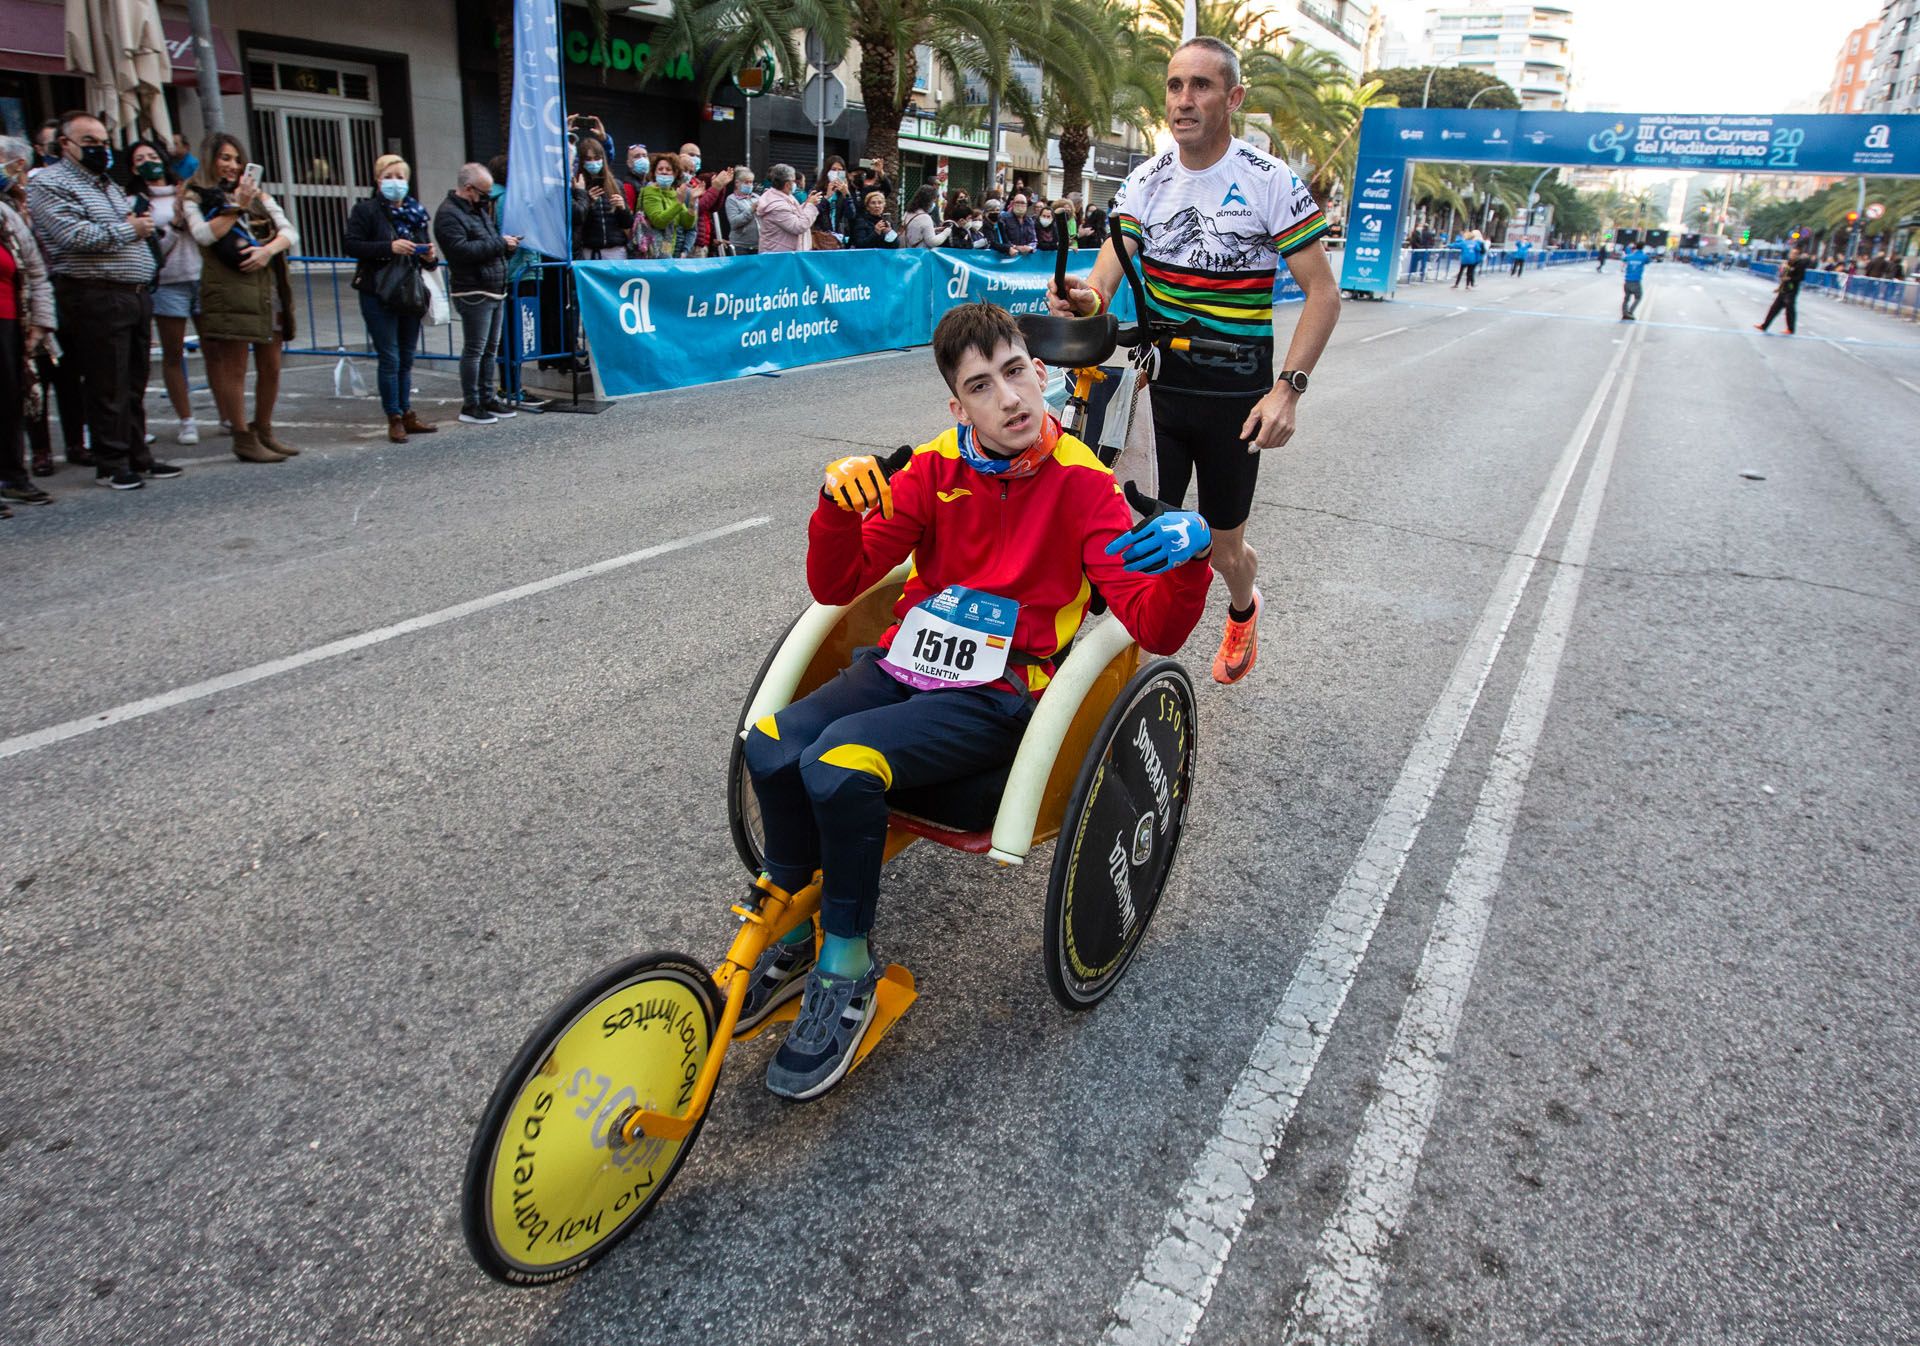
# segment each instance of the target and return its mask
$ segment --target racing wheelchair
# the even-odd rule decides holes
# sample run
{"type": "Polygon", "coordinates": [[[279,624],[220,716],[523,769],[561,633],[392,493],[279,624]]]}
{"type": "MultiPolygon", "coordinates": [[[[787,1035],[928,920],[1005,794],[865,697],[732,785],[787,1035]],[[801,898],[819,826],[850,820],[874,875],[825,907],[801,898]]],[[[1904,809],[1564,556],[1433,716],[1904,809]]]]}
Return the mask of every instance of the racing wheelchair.
{"type": "MultiPolygon", "coordinates": [[[[818,877],[788,898],[771,891],[732,908],[739,927],[717,971],[682,953],[645,953],[605,968],[574,989],[527,1039],[493,1091],[469,1153],[463,1185],[462,1225],[470,1250],[485,1272],[506,1284],[535,1285],[566,1278],[610,1251],[661,1198],[699,1136],[758,959],[776,941],[818,917],[821,886],[818,877]]],[[[1171,871],[1193,786],[1196,717],[1192,682],[1178,661],[1147,656],[1116,618],[1090,615],[1064,652],[1008,766],[937,786],[889,793],[888,859],[922,839],[1011,866],[1055,838],[1043,914],[1044,971],[1051,992],[1067,1010],[1089,1010],[1113,989],[1137,949],[1171,871]]],[[[792,623],[762,664],[741,710],[727,773],[727,806],[734,845],[750,876],[760,874],[763,834],[742,744],[748,726],[825,684],[890,625],[910,567],[905,563],[848,605],[812,605],[792,623]]],[[[1101,364],[1123,345],[1141,350],[1156,342],[1217,346],[1149,318],[1127,329],[1107,314],[1081,320],[1029,315],[1021,321],[1032,354],[1075,371],[1067,428],[1081,427],[1101,364]]],[[[856,1056],[855,1069],[916,997],[911,973],[890,965],[880,981],[877,1013],[856,1056]]],[[[1130,256],[1115,240],[1141,315],[1148,312],[1130,256]]],[[[790,1021],[800,1008],[794,1000],[766,1022],[790,1021]]],[[[884,467],[898,471],[912,451],[903,448],[884,467]]],[[[1137,510],[1160,507],[1134,493],[1137,510]]],[[[1055,272],[1064,279],[1064,245],[1055,272]]]]}

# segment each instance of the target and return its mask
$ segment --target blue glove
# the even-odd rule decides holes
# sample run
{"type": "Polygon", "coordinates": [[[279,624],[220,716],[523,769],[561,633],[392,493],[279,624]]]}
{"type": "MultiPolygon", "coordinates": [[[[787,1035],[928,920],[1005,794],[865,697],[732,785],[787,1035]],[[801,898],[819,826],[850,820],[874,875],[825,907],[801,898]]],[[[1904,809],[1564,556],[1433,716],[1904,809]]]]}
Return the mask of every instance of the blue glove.
{"type": "Polygon", "coordinates": [[[1196,512],[1167,510],[1163,502],[1147,498],[1129,481],[1124,489],[1126,497],[1135,510],[1145,516],[1135,528],[1113,540],[1105,549],[1107,555],[1123,555],[1125,567],[1129,571],[1148,574],[1164,573],[1204,553],[1211,546],[1211,531],[1204,518],[1196,512]]]}

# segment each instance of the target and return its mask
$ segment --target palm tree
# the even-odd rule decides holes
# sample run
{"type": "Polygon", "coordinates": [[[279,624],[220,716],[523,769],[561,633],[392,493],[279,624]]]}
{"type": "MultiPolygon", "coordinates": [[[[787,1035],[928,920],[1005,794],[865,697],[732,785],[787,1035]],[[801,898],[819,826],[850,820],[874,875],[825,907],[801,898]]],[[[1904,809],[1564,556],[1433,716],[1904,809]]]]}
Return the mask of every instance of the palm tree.
{"type": "MultiPolygon", "coordinates": [[[[797,34],[809,29],[820,31],[828,50],[843,50],[848,32],[848,12],[845,0],[675,0],[661,40],[655,42],[640,76],[643,83],[682,55],[698,54],[708,69],[702,96],[709,96],[720,83],[764,54],[772,54],[780,78],[790,83],[803,83],[807,73],[806,61],[795,40],[797,34]]],[[[598,12],[605,0],[586,0],[591,11],[598,12]]]]}
{"type": "Polygon", "coordinates": [[[1124,125],[1147,135],[1161,106],[1160,79],[1143,56],[1136,11],[1122,0],[1054,0],[1053,24],[1062,31],[1073,58],[1067,69],[1043,62],[1042,99],[1035,105],[1018,84],[1007,90],[1010,110],[1021,119],[1028,139],[1038,146],[1057,134],[1062,167],[1062,194],[1070,195],[1083,189],[1083,173],[1096,135],[1124,125]]]}
{"type": "MultiPolygon", "coordinates": [[[[1073,0],[850,0],[850,34],[861,46],[859,81],[868,121],[867,155],[897,170],[899,126],[911,101],[915,48],[927,47],[934,63],[957,89],[973,78],[1006,97],[1012,111],[1037,126],[1038,108],[1015,78],[1015,53],[1054,73],[1055,83],[1084,103],[1097,102],[1092,89],[1111,50],[1112,34],[1088,18],[1088,5],[1073,0]]],[[[957,108],[945,114],[950,120],[969,121],[972,113],[957,108]]]]}
{"type": "Polygon", "coordinates": [[[1320,124],[1303,124],[1295,126],[1285,142],[1312,166],[1307,185],[1322,208],[1338,192],[1350,192],[1357,156],[1360,125],[1366,111],[1372,107],[1396,107],[1395,97],[1382,93],[1382,82],[1373,79],[1357,85],[1341,77],[1324,86],[1321,93],[1322,117],[1320,124]]]}

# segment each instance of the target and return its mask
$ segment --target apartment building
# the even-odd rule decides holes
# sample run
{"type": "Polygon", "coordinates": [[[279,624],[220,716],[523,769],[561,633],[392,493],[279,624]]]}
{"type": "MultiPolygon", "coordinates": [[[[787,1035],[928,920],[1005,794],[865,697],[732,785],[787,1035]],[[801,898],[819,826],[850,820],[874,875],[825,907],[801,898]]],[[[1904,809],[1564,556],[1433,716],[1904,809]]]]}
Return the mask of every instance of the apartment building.
{"type": "Polygon", "coordinates": [[[1501,0],[1463,0],[1459,3],[1427,9],[1418,30],[1410,34],[1391,33],[1380,49],[1382,65],[1433,65],[1474,70],[1497,77],[1516,90],[1526,111],[1567,110],[1574,85],[1574,10],[1568,4],[1512,3],[1501,0]]]}
{"type": "Polygon", "coordinates": [[[1920,113],[1920,0],[1885,0],[1877,25],[1872,63],[1868,73],[1861,111],[1872,113],[1920,113]]]}
{"type": "Polygon", "coordinates": [[[1829,89],[1820,101],[1819,111],[1823,113],[1857,113],[1865,110],[1864,100],[1869,87],[1875,35],[1879,24],[1876,19],[1854,29],[1843,41],[1835,61],[1833,78],[1829,89]]]}

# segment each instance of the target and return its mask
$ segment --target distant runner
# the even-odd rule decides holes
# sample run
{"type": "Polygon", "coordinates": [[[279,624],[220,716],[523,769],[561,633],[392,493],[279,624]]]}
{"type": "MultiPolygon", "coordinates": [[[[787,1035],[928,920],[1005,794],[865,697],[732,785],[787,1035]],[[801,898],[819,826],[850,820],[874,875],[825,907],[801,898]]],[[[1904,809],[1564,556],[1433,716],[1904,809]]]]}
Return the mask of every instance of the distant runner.
{"type": "Polygon", "coordinates": [[[1636,321],[1635,312],[1644,295],[1642,279],[1650,258],[1642,246],[1636,242],[1622,257],[1624,278],[1622,316],[1622,321],[1636,321]]]}
{"type": "MultiPolygon", "coordinates": [[[[1231,117],[1245,99],[1238,57],[1225,42],[1203,36],[1182,43],[1169,63],[1165,111],[1176,147],[1137,168],[1122,187],[1112,214],[1114,232],[1141,257],[1149,305],[1158,314],[1254,347],[1242,360],[1167,351],[1151,387],[1161,499],[1178,507],[1192,478],[1198,479],[1198,508],[1213,532],[1212,566],[1226,581],[1231,599],[1226,629],[1211,670],[1217,682],[1236,683],[1255,666],[1261,597],[1256,584],[1257,556],[1245,538],[1262,449],[1285,446],[1294,434],[1296,405],[1339,317],[1339,289],[1320,240],[1329,225],[1307,187],[1285,162],[1232,135],[1231,117]],[[1271,293],[1281,259],[1306,295],[1278,377],[1272,370],[1278,323],[1271,293]]],[[[1089,277],[1069,277],[1065,296],[1049,292],[1052,311],[1064,317],[1102,312],[1123,280],[1115,255],[1102,251],[1089,277]]]]}

